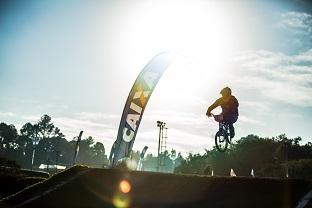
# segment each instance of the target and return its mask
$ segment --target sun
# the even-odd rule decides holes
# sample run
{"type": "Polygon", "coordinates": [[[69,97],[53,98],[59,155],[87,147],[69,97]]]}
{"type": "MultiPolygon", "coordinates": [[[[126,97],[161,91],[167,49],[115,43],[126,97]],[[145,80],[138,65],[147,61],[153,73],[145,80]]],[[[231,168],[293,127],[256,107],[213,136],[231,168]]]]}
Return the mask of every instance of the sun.
{"type": "Polygon", "coordinates": [[[149,1],[134,1],[133,6],[128,9],[123,19],[119,37],[122,41],[121,46],[131,54],[135,53],[138,56],[148,53],[152,53],[164,51],[174,52],[199,59],[211,57],[213,62],[221,61],[226,56],[230,49],[230,28],[225,18],[225,12],[221,12],[219,8],[214,4],[197,0],[173,0],[169,1],[157,0],[149,1]]]}
{"type": "Polygon", "coordinates": [[[213,80],[217,80],[224,73],[222,64],[227,60],[231,51],[232,39],[231,28],[224,9],[212,2],[196,0],[173,0],[169,1],[163,0],[148,0],[146,1],[133,1],[132,5],[127,5],[127,9],[121,18],[116,42],[116,49],[121,56],[124,57],[123,62],[129,64],[123,68],[127,69],[129,74],[137,74],[142,68],[134,69],[129,69],[130,66],[139,66],[132,62],[143,64],[141,67],[151,58],[157,54],[165,51],[177,54],[179,65],[178,73],[180,78],[188,78],[189,73],[181,72],[189,70],[192,66],[192,72],[200,76],[207,75],[220,76],[213,80]],[[213,73],[215,69],[217,73],[213,73]]]}

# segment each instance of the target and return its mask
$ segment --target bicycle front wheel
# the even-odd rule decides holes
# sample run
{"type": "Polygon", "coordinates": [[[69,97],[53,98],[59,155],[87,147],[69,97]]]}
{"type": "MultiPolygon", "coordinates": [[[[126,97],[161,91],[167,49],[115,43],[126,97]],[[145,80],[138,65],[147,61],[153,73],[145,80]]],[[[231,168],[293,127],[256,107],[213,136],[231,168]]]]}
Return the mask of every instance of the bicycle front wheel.
{"type": "Polygon", "coordinates": [[[215,136],[215,144],[217,149],[221,152],[225,152],[228,146],[228,139],[226,134],[222,131],[218,131],[215,136]]]}

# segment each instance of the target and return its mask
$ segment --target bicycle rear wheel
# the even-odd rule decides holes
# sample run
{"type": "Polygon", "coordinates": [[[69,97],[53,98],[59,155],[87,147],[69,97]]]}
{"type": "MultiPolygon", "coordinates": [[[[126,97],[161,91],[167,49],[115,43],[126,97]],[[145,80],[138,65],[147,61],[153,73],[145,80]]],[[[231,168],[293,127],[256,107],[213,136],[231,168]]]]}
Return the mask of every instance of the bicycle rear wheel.
{"type": "Polygon", "coordinates": [[[225,152],[228,146],[228,137],[226,133],[222,131],[218,131],[215,136],[215,144],[217,149],[221,152],[225,152]]]}

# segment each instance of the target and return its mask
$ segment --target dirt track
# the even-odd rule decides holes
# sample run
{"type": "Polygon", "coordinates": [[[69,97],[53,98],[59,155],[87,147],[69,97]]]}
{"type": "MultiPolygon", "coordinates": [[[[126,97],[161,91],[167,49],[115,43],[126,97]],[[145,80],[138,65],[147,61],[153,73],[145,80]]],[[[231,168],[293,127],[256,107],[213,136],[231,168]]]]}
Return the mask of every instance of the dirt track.
{"type": "Polygon", "coordinates": [[[71,169],[55,176],[43,182],[22,191],[17,194],[5,199],[0,202],[0,207],[102,207],[150,207],[240,207],[270,207],[279,208],[296,207],[302,197],[311,190],[311,182],[302,180],[288,179],[257,178],[245,177],[211,177],[183,175],[166,174],[142,172],[129,172],[117,170],[101,169],[71,169]],[[121,192],[119,185],[121,180],[127,180],[131,186],[130,192],[126,194],[121,192]]]}

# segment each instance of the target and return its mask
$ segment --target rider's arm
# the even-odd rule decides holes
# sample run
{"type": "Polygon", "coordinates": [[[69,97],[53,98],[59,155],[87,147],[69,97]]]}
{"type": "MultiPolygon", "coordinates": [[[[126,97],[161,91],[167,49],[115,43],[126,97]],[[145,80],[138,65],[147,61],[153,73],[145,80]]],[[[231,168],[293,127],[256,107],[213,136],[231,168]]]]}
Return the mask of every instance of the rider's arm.
{"type": "Polygon", "coordinates": [[[206,115],[210,115],[212,110],[213,110],[217,107],[220,106],[220,100],[221,102],[220,98],[218,99],[210,106],[209,107],[207,110],[207,111],[206,115]]]}

